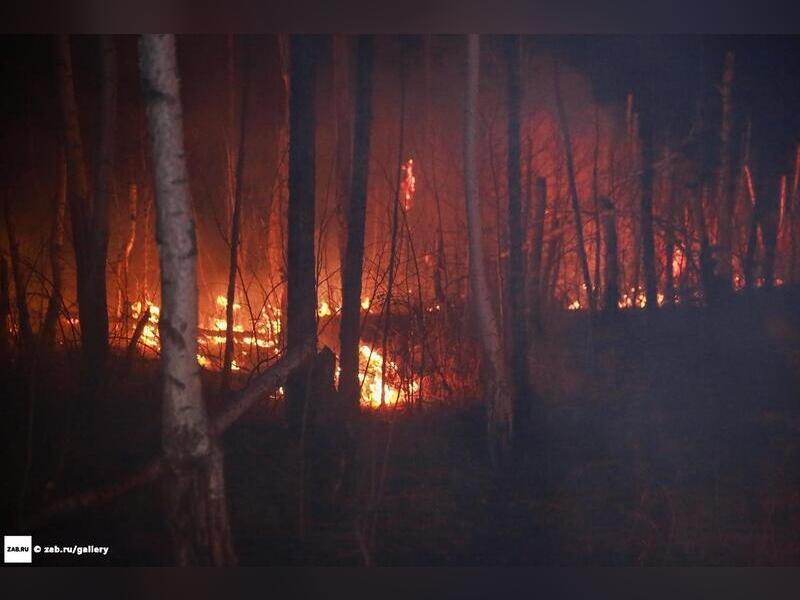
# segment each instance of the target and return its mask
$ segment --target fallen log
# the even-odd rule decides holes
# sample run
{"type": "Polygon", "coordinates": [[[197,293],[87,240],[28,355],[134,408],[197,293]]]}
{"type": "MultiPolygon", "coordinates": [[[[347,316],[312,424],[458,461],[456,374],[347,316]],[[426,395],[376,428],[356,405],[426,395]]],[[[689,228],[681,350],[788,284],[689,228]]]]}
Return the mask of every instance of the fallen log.
{"type": "MultiPolygon", "coordinates": [[[[264,372],[254,377],[244,389],[228,394],[226,400],[228,407],[211,419],[210,430],[211,435],[219,437],[262,398],[275,392],[292,372],[313,356],[316,350],[315,344],[308,343],[290,351],[264,372]]],[[[162,475],[165,466],[162,457],[157,457],[144,467],[127,475],[116,482],[60,499],[55,501],[25,520],[24,525],[26,529],[34,529],[59,516],[75,511],[105,504],[143,485],[154,482],[162,475]]]]}

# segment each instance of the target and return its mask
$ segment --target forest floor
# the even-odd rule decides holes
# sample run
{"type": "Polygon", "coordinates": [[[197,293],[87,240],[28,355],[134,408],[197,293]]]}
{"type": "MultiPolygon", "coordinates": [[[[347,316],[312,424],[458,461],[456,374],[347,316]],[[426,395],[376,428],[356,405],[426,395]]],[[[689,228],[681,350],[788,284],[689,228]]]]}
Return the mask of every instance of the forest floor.
{"type": "MultiPolygon", "coordinates": [[[[475,400],[387,416],[367,415],[360,428],[361,473],[349,501],[334,509],[336,454],[314,444],[303,454],[287,435],[279,405],[264,403],[225,434],[226,476],[235,547],[241,564],[363,564],[364,556],[355,522],[374,523],[374,534],[366,537],[372,562],[382,565],[800,565],[800,289],[785,289],[748,298],[741,295],[719,309],[675,308],[655,313],[627,312],[610,321],[601,319],[589,333],[586,314],[568,313],[552,321],[548,337],[536,345],[530,371],[539,397],[527,457],[501,476],[488,465],[483,408],[475,400]]],[[[63,357],[37,369],[32,392],[17,372],[3,372],[2,431],[0,502],[3,533],[34,533],[34,543],[110,546],[110,556],[53,556],[36,558],[37,564],[169,564],[170,557],[155,484],[142,487],[104,506],[63,516],[32,532],[18,531],[15,515],[41,507],[47,499],[112,481],[157,455],[159,448],[157,364],[142,362],[125,382],[90,409],[75,408],[72,443],[54,492],[48,490],[70,401],[64,381],[73,381],[74,357],[63,357]],[[20,497],[30,397],[35,399],[33,455],[26,495],[20,497]]]]}

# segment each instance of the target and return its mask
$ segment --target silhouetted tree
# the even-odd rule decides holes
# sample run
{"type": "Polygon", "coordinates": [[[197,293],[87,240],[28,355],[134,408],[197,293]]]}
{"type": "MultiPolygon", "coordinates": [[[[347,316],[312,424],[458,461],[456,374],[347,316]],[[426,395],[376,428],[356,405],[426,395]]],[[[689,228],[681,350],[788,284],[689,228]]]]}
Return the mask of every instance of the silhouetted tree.
{"type": "Polygon", "coordinates": [[[558,64],[553,62],[555,98],[560,127],[563,139],[571,203],[577,238],[577,249],[583,280],[583,284],[586,290],[589,302],[590,310],[593,314],[596,310],[595,296],[592,292],[592,285],[586,250],[579,197],[577,187],[573,154],[573,150],[568,120],[562,97],[558,64]]]}
{"type": "Polygon", "coordinates": [[[57,70],[64,132],[68,179],[68,203],[72,227],[72,236],[77,269],[77,294],[84,365],[82,374],[92,373],[92,378],[101,372],[108,348],[108,324],[105,269],[108,239],[108,218],[107,205],[112,191],[116,101],[116,57],[112,38],[105,36],[100,40],[102,77],[99,137],[95,164],[94,195],[92,195],[87,176],[84,150],[75,95],[69,36],[58,36],[55,46],[57,70]]]}
{"type": "Polygon", "coordinates": [[[356,105],[355,127],[353,144],[352,177],[350,184],[350,197],[347,208],[347,242],[342,268],[342,302],[340,336],[340,362],[339,391],[346,402],[357,408],[359,404],[359,382],[358,378],[360,317],[365,228],[372,113],[372,70],[374,40],[369,36],[361,36],[358,41],[357,60],[356,105]]]}
{"type": "Polygon", "coordinates": [[[505,48],[507,68],[507,93],[508,111],[507,134],[507,169],[509,248],[508,294],[511,329],[511,367],[515,398],[515,421],[517,434],[521,434],[528,423],[531,410],[530,404],[532,400],[527,363],[527,326],[524,296],[523,226],[521,204],[521,166],[520,115],[522,99],[522,89],[520,79],[520,42],[518,36],[508,36],[505,41],[505,48]]]}
{"type": "MultiPolygon", "coordinates": [[[[292,35],[290,39],[289,160],[289,179],[287,283],[287,352],[311,339],[316,340],[317,330],[316,310],[317,298],[316,290],[314,238],[315,224],[315,96],[316,74],[314,51],[315,41],[314,36],[292,35]]],[[[290,429],[296,436],[300,433],[307,392],[308,371],[301,369],[289,378],[286,388],[286,402],[287,418],[290,429]]]]}
{"type": "Polygon", "coordinates": [[[229,269],[226,296],[226,337],[221,378],[221,392],[222,396],[228,390],[233,359],[234,341],[234,317],[236,282],[238,271],[238,264],[241,224],[243,181],[247,136],[247,121],[249,88],[251,72],[250,54],[245,43],[243,65],[242,88],[240,98],[239,123],[239,141],[236,159],[235,175],[233,178],[234,194],[234,201],[230,227],[230,246],[229,269]]]}

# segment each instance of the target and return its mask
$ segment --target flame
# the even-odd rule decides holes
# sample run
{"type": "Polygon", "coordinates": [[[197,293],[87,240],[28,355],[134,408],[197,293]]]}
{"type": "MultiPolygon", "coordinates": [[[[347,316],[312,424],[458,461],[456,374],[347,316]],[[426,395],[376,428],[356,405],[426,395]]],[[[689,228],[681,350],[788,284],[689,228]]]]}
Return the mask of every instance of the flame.
{"type": "MultiPolygon", "coordinates": [[[[216,304],[222,308],[227,308],[227,297],[223,295],[218,295],[216,298],[216,304]]],[[[239,310],[242,306],[238,303],[234,303],[233,306],[234,310],[239,310]]]]}
{"type": "MultiPolygon", "coordinates": [[[[214,318],[214,329],[221,331],[227,331],[227,319],[214,318]]],[[[241,325],[234,323],[233,328],[233,332],[243,332],[245,328],[241,325]]],[[[226,338],[222,338],[223,340],[226,338]]]]}
{"type": "Polygon", "coordinates": [[[328,302],[324,300],[320,305],[318,309],[318,316],[321,317],[329,316],[333,314],[333,312],[328,302]]]}
{"type": "Polygon", "coordinates": [[[403,201],[402,205],[404,210],[408,211],[413,207],[413,196],[416,190],[415,189],[416,179],[413,173],[413,159],[409,158],[407,162],[401,165],[402,178],[401,185],[401,192],[403,201]]]}
{"type": "MultiPolygon", "coordinates": [[[[361,396],[360,401],[361,405],[367,408],[380,408],[383,393],[384,406],[395,406],[401,401],[406,400],[406,391],[382,379],[384,368],[384,360],[380,352],[364,343],[360,348],[361,396]]],[[[385,369],[387,377],[397,378],[399,369],[393,361],[386,361],[385,369]]],[[[412,394],[417,392],[419,388],[419,382],[415,380],[410,383],[410,390],[412,394]]]]}
{"type": "MultiPolygon", "coordinates": [[[[384,359],[381,353],[365,343],[359,350],[359,366],[361,385],[361,405],[366,408],[392,407],[405,401],[419,390],[419,381],[413,381],[401,383],[400,369],[395,362],[384,359]]],[[[268,304],[268,315],[262,316],[252,327],[248,327],[248,335],[233,337],[235,355],[231,363],[231,371],[243,371],[250,358],[248,352],[254,348],[273,349],[277,347],[281,330],[280,310],[268,304]]],[[[215,299],[215,311],[205,319],[206,327],[198,332],[198,350],[196,356],[198,364],[202,369],[217,370],[221,368],[220,351],[226,342],[227,320],[221,315],[227,307],[226,296],[218,295],[215,299]]],[[[137,301],[131,305],[131,314],[136,321],[149,309],[150,318],[142,330],[140,341],[146,347],[156,351],[160,350],[158,326],[160,315],[160,307],[148,301],[137,301]]],[[[321,316],[334,315],[335,309],[329,301],[321,301],[317,312],[321,316]]],[[[235,332],[244,332],[245,328],[235,317],[231,328],[235,332]]],[[[370,299],[365,297],[361,302],[361,307],[368,312],[372,306],[370,299]]],[[[440,310],[440,305],[435,305],[431,309],[440,310]]],[[[282,396],[282,390],[278,390],[278,396],[282,396]]]]}

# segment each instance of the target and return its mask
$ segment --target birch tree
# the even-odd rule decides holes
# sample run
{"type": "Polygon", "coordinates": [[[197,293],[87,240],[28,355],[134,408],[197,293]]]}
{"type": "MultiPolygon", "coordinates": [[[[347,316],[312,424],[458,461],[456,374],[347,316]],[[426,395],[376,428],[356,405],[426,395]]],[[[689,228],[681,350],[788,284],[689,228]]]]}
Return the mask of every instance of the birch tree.
{"type": "Polygon", "coordinates": [[[479,190],[477,168],[477,151],[476,144],[478,116],[478,95],[480,40],[478,34],[470,34],[467,39],[467,70],[464,145],[465,198],[469,244],[469,276],[474,308],[476,313],[480,338],[483,345],[484,359],[488,364],[488,380],[485,387],[487,398],[487,422],[490,461],[497,467],[507,465],[511,457],[513,428],[513,405],[509,382],[502,356],[502,346],[499,329],[491,304],[491,294],[488,286],[482,242],[479,190]]]}
{"type": "Polygon", "coordinates": [[[184,147],[183,122],[173,35],[143,35],[139,42],[141,76],[152,148],[157,216],[157,237],[161,270],[161,312],[159,323],[161,345],[162,395],[162,447],[166,469],[166,503],[167,519],[174,545],[175,561],[179,565],[234,562],[228,523],[221,448],[210,439],[208,418],[202,397],[199,366],[197,362],[198,295],[197,282],[197,244],[184,147]]]}

